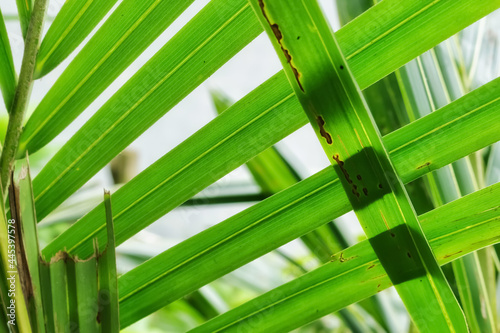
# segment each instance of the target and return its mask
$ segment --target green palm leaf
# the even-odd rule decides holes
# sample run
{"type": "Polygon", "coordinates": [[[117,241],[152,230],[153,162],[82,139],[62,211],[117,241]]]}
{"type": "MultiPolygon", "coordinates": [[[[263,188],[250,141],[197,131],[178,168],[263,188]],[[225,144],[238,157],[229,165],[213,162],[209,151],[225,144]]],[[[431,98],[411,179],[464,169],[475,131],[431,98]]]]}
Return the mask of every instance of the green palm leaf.
{"type": "MultiPolygon", "coordinates": [[[[177,76],[156,78],[158,68],[168,67],[171,62],[165,62],[163,58],[174,52],[181,55],[168,45],[190,45],[190,37],[197,41],[205,33],[205,28],[196,32],[184,30],[187,35],[180,34],[168,44],[123,88],[89,121],[56,156],[35,179],[34,190],[38,209],[37,213],[40,220],[67,198],[71,194],[88,180],[114,156],[196,86],[194,81],[186,80],[183,70],[185,66],[181,67],[177,76]],[[186,88],[175,94],[151,94],[151,88],[165,89],[171,85],[186,88]],[[133,116],[145,107],[151,115],[149,117],[133,116]],[[123,122],[116,128],[116,120],[124,118],[123,122]],[[120,137],[120,140],[109,142],[113,137],[120,137]],[[162,85],[157,80],[167,80],[162,85]],[[176,79],[185,85],[179,86],[176,79]],[[128,125],[132,123],[135,118],[134,126],[128,125]],[[85,169],[85,173],[78,171],[85,169]]],[[[339,31],[338,38],[341,46],[351,50],[352,54],[356,53],[356,59],[366,59],[359,63],[354,61],[351,65],[354,73],[363,72],[378,72],[382,66],[385,74],[396,69],[399,64],[391,58],[391,51],[398,52],[400,57],[410,59],[418,55],[418,50],[406,47],[403,39],[388,40],[376,56],[387,59],[367,66],[374,50],[367,46],[372,44],[371,36],[366,36],[361,28],[364,20],[358,19],[339,31]],[[354,49],[349,43],[356,40],[354,49]]],[[[221,29],[221,34],[237,41],[222,40],[227,51],[235,52],[253,39],[259,29],[254,18],[243,14],[238,18],[249,20],[243,25],[249,32],[245,33],[233,25],[221,29]]],[[[225,2],[213,1],[189,26],[194,28],[200,26],[202,21],[205,25],[221,21],[218,14],[209,15],[216,8],[225,8],[225,2]]],[[[394,26],[386,25],[377,26],[378,39],[384,39],[394,33],[407,36],[416,33],[393,20],[388,20],[394,26]]],[[[434,41],[440,41],[457,30],[451,29],[436,30],[429,25],[427,35],[433,37],[424,39],[426,48],[432,47],[434,41]]],[[[205,56],[210,55],[221,62],[211,64],[208,60],[203,69],[207,75],[222,63],[215,53],[208,50],[205,56]]],[[[378,5],[368,11],[359,18],[366,16],[370,19],[377,17],[386,9],[378,5]]],[[[356,79],[362,89],[382,77],[360,77],[356,79]]],[[[457,7],[460,11],[447,14],[463,15],[461,22],[477,15],[487,14],[483,10],[473,15],[457,7]]],[[[239,0],[231,10],[235,13],[243,12],[246,5],[239,0]]],[[[41,135],[59,132],[57,125],[41,131],[41,135]]],[[[192,66],[201,66],[201,59],[196,62],[194,57],[192,66]]],[[[185,72],[193,73],[195,67],[189,67],[185,72]]],[[[21,137],[21,151],[26,148],[21,137]]],[[[434,15],[432,11],[423,11],[422,16],[426,13],[434,15]]],[[[24,136],[30,131],[27,124],[24,136]]],[[[41,115],[40,121],[45,121],[46,117],[41,115]]],[[[42,143],[43,139],[39,138],[35,142],[42,143]]],[[[412,16],[411,12],[407,10],[406,15],[412,16]]],[[[281,103],[278,98],[274,104],[281,103]]],[[[289,87],[289,94],[294,94],[289,87]]],[[[471,7],[469,11],[478,10],[471,7]]],[[[58,116],[57,121],[64,119],[58,116]]],[[[66,112],[64,118],[71,113],[66,112]]],[[[33,114],[32,119],[38,118],[33,114]]]]}
{"type": "MultiPolygon", "coordinates": [[[[4,20],[0,12],[0,87],[10,117],[0,162],[1,198],[10,181],[10,217],[21,224],[16,239],[19,275],[15,282],[17,326],[0,325],[0,332],[18,333],[78,330],[116,332],[163,307],[161,311],[129,331],[161,329],[186,331],[209,319],[194,332],[232,331],[277,332],[292,330],[333,312],[340,312],[299,329],[304,332],[328,330],[377,331],[394,330],[390,313],[367,298],[395,283],[416,324],[409,331],[466,331],[463,315],[439,268],[453,259],[461,300],[472,332],[496,330],[496,270],[500,264],[492,248],[465,255],[499,241],[500,230],[498,198],[500,183],[459,199],[460,195],[496,181],[500,114],[500,78],[492,81],[498,40],[485,19],[452,38],[457,44],[437,44],[500,7],[500,0],[336,0],[344,26],[333,35],[315,1],[293,0],[211,0],[126,82],[44,166],[34,181],[21,169],[18,196],[13,174],[15,159],[22,159],[44,147],[74,121],[170,25],[192,14],[193,0],[119,0],[67,0],[50,27],[39,49],[48,0],[16,0],[19,14],[8,18],[20,21],[25,46],[18,84],[4,20]],[[82,204],[80,196],[71,197],[87,210],[58,210],[58,220],[80,219],[44,248],[40,260],[36,222],[50,215],[103,167],[264,30],[268,31],[285,68],[232,106],[109,196],[82,204]],[[261,201],[155,256],[117,255],[113,249],[182,204],[199,205],[204,189],[246,162],[263,193],[212,198],[201,203],[261,201]],[[338,174],[331,166],[298,183],[299,177],[272,145],[308,123],[303,106],[338,174]],[[274,279],[272,289],[291,278],[296,279],[253,299],[268,288],[249,280],[244,265],[272,251],[279,253],[287,264],[284,279],[274,279]],[[89,39],[25,122],[33,80],[50,72],[73,52],[84,39],[89,39]],[[370,239],[348,248],[330,222],[353,208],[370,239]],[[435,205],[455,200],[416,218],[403,184],[423,186],[422,176],[428,177],[435,205]],[[278,247],[300,237],[311,250],[305,257],[292,256],[278,247]],[[230,276],[253,286],[252,290],[229,290],[234,286],[224,275],[239,269],[230,276]],[[117,278],[116,259],[138,266],[117,278]],[[356,83],[362,88],[383,136],[379,133],[356,83]],[[470,154],[478,181],[470,177],[471,165],[465,157],[470,154]],[[325,264],[318,268],[312,252],[325,264]],[[99,29],[94,28],[112,10],[99,29]],[[464,95],[468,89],[485,85],[464,95]]],[[[0,323],[8,320],[6,309],[10,302],[6,277],[10,269],[6,214],[0,216],[0,305],[0,323]]],[[[47,219],[39,239],[46,245],[67,223],[54,225],[47,219]]],[[[417,207],[431,201],[410,190],[417,207]]]]}
{"type": "Polygon", "coordinates": [[[21,27],[21,31],[24,38],[26,38],[29,25],[31,19],[31,15],[33,10],[34,4],[34,0],[16,0],[17,7],[18,9],[19,19],[21,27]]]}
{"type": "MultiPolygon", "coordinates": [[[[150,0],[144,1],[124,0],[66,69],[35,110],[26,125],[20,140],[20,151],[28,150],[31,154],[44,146],[58,134],[86,108],[135,59],[188,7],[192,0],[184,1],[177,0],[167,1],[150,0]]],[[[20,153],[17,157],[22,158],[24,153],[20,153]]]]}
{"type": "Polygon", "coordinates": [[[468,332],[467,325],[461,309],[426,240],[415,212],[403,185],[395,171],[370,112],[332,32],[317,3],[313,1],[306,4],[299,0],[286,3],[258,0],[251,3],[274,46],[291,84],[346,192],[349,200],[375,252],[398,292],[416,325],[421,331],[436,332],[468,332]]]}
{"type": "MultiPolygon", "coordinates": [[[[46,166],[34,180],[35,196],[38,218],[42,218],[61,203],[71,193],[80,187],[137,137],[174,106],[254,38],[258,35],[260,29],[249,6],[226,6],[226,1],[213,1],[206,7],[168,43],[116,94],[105,104],[55,156],[49,166],[46,166]],[[75,142],[80,143],[76,149],[75,142]],[[86,169],[85,173],[77,172],[86,169]],[[67,195],[60,196],[64,191],[67,195]],[[80,138],[85,136],[85,142],[80,138]]],[[[235,4],[245,3],[245,0],[238,0],[235,4]]]]}
{"type": "Polygon", "coordinates": [[[69,1],[65,2],[55,19],[43,40],[38,53],[37,62],[35,69],[35,77],[39,78],[48,73],[66,58],[85,38],[113,6],[117,0],[86,0],[84,1],[69,1]]]}
{"type": "Polygon", "coordinates": [[[9,112],[13,100],[16,86],[17,82],[17,75],[15,71],[10,44],[7,33],[3,16],[0,10],[0,89],[2,92],[3,97],[6,108],[9,112]]]}
{"type": "MultiPolygon", "coordinates": [[[[377,293],[391,286],[391,282],[368,241],[363,241],[334,256],[331,262],[301,277],[273,290],[198,327],[190,332],[228,332],[239,331],[266,332],[286,332],[339,309],[377,293]]],[[[489,234],[497,235],[500,231],[498,197],[500,193],[500,185],[496,184],[436,209],[419,217],[422,227],[436,257],[441,265],[482,247],[498,242],[499,236],[491,238],[489,234]],[[466,212],[462,207],[468,207],[466,212]]]]}
{"type": "MultiPolygon", "coordinates": [[[[237,215],[159,255],[123,277],[120,281],[120,296],[122,312],[122,323],[130,323],[190,291],[264,254],[310,231],[347,212],[350,208],[347,198],[343,192],[336,176],[330,167],[284,191],[248,209],[237,215]],[[171,290],[170,298],[156,292],[156,288],[163,288],[167,286],[178,286],[175,290],[171,290]],[[204,274],[193,274],[199,269],[204,274]],[[132,319],[127,318],[130,311],[132,319]]],[[[84,232],[71,230],[86,227],[98,219],[98,212],[103,212],[100,207],[80,221],[63,236],[45,249],[49,253],[65,246],[69,248],[77,244],[84,232]],[[74,238],[75,242],[65,243],[69,238],[74,238]]],[[[441,131],[439,135],[434,137],[436,145],[448,146],[453,141],[447,141],[448,135],[447,131],[441,131]]],[[[400,130],[404,131],[421,125],[428,116],[400,130]]],[[[412,180],[406,176],[412,169],[409,168],[399,174],[406,181],[412,180]]],[[[85,253],[85,246],[80,246],[74,250],[85,253]]],[[[464,133],[472,122],[464,121],[464,133]]],[[[139,220],[123,221],[129,226],[139,220]]],[[[464,153],[458,145],[455,152],[459,154],[464,153]]],[[[96,223],[88,229],[93,230],[98,228],[96,223]]],[[[143,220],[147,215],[145,210],[141,215],[143,220]]],[[[414,146],[416,151],[425,147],[414,146]]],[[[389,134],[385,142],[391,142],[389,134]]],[[[415,136],[420,137],[419,132],[415,131],[415,136]]],[[[446,165],[453,160],[443,161],[446,165]]]]}

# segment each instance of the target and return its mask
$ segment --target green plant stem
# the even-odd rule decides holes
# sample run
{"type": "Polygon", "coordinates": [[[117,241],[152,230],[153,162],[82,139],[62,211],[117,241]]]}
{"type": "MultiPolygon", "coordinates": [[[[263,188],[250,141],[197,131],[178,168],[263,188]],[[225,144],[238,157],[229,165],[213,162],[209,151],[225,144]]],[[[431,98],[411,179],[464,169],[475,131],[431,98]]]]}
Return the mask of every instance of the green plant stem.
{"type": "Polygon", "coordinates": [[[18,84],[10,112],[10,117],[7,130],[4,147],[1,157],[0,164],[0,171],[2,182],[2,189],[7,189],[10,177],[9,176],[14,163],[22,127],[24,116],[30,96],[33,82],[33,76],[38,48],[40,42],[44,19],[47,6],[47,0],[36,0],[26,38],[24,53],[18,84]]]}

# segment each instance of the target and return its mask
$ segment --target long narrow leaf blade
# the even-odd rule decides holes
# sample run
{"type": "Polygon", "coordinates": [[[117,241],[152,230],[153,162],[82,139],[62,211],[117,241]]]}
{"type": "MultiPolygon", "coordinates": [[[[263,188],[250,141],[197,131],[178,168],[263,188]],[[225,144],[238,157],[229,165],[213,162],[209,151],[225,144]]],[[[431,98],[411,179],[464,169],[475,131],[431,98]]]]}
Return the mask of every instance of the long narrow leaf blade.
{"type": "MultiPolygon", "coordinates": [[[[26,126],[21,138],[19,157],[23,157],[26,149],[32,154],[49,142],[77,117],[162,30],[192,1],[180,1],[173,6],[169,2],[148,0],[140,3],[129,0],[121,5],[72,63],[37,108],[26,126]],[[117,36],[123,36],[118,42],[112,39],[115,34],[108,34],[117,26],[121,26],[120,22],[129,22],[130,26],[122,27],[117,36]],[[130,37],[126,38],[126,33],[130,33],[130,37]]],[[[342,48],[347,56],[356,79],[361,88],[365,88],[423,52],[494,10],[500,7],[500,0],[489,1],[485,3],[479,0],[454,0],[428,1],[407,1],[403,7],[400,0],[385,0],[339,31],[337,37],[342,48]],[[406,40],[419,38],[420,42],[408,47],[406,40]]]]}
{"type": "MultiPolygon", "coordinates": [[[[118,245],[213,182],[306,123],[305,117],[292,93],[287,95],[289,85],[286,78],[278,75],[237,103],[113,194],[116,241],[118,245]],[[263,90],[268,92],[267,99],[261,98],[263,90]],[[274,105],[276,98],[281,102],[274,105]],[[184,179],[180,183],[175,179],[184,179]]],[[[495,127],[500,119],[500,100],[496,93],[500,83],[498,79],[474,91],[445,107],[385,137],[384,141],[400,177],[406,183],[499,140],[500,134],[495,127]],[[471,130],[477,133],[476,139],[461,144],[459,139],[471,130]],[[433,163],[425,163],[429,158],[433,163]]],[[[80,220],[43,250],[43,254],[49,257],[65,248],[71,253],[84,257],[93,253],[92,238],[97,234],[100,244],[105,243],[104,206],[101,204],[80,220]]]]}
{"type": "Polygon", "coordinates": [[[429,115],[416,121],[405,127],[408,131],[400,129],[387,136],[384,140],[387,147],[394,147],[388,149],[391,159],[397,170],[405,182],[410,179],[415,179],[431,171],[436,170],[448,164],[451,157],[448,153],[463,148],[469,153],[459,155],[463,157],[479,149],[471,147],[476,144],[475,140],[461,140],[469,130],[480,131],[484,128],[485,134],[483,138],[478,137],[477,145],[485,147],[496,142],[494,128],[486,125],[490,120],[496,123],[500,120],[500,114],[497,110],[500,105],[500,98],[495,95],[500,86],[500,79],[497,79],[469,93],[456,101],[429,115]],[[448,131],[449,144],[441,146],[438,141],[432,141],[435,137],[440,136],[442,130],[448,131]],[[480,123],[475,125],[469,124],[473,127],[463,127],[467,122],[464,118],[477,119],[480,123]],[[393,141],[400,141],[404,136],[408,139],[407,143],[396,148],[393,141]],[[441,122],[441,127],[431,128],[435,121],[441,122]],[[461,130],[465,130],[462,134],[457,135],[461,130]],[[400,165],[404,167],[407,171],[403,171],[400,165]],[[445,113],[447,120],[442,118],[445,113]],[[486,113],[490,115],[483,118],[486,113]]]}
{"type": "Polygon", "coordinates": [[[36,332],[42,333],[45,332],[45,323],[43,311],[41,278],[40,274],[41,254],[39,246],[37,230],[37,225],[30,171],[28,163],[26,158],[26,164],[21,171],[19,178],[19,198],[21,228],[23,235],[23,246],[25,250],[30,279],[32,293],[28,298],[28,305],[31,311],[35,313],[32,325],[36,327],[36,332]]]}
{"type": "Polygon", "coordinates": [[[280,59],[289,80],[329,160],[336,172],[359,221],[382,265],[388,274],[416,326],[422,331],[435,332],[468,332],[466,320],[458,303],[426,240],[415,212],[401,180],[396,174],[375,123],[339,46],[317,2],[312,0],[306,4],[299,0],[292,0],[287,3],[268,0],[250,0],[280,59]]]}
{"type": "Polygon", "coordinates": [[[252,10],[248,5],[240,6],[245,0],[232,1],[234,5],[228,6],[226,0],[215,0],[209,4],[168,43],[74,135],[34,180],[35,196],[38,218],[41,219],[62,202],[70,194],[79,188],[135,139],[247,44],[258,35],[260,28],[254,19],[252,10]],[[85,170],[84,174],[77,170],[85,170]]]}
{"type": "Polygon", "coordinates": [[[117,0],[86,0],[84,1],[66,1],[52,23],[42,42],[38,53],[35,71],[35,78],[39,78],[48,73],[66,58],[86,37],[113,6],[117,0]]]}
{"type": "Polygon", "coordinates": [[[28,28],[31,17],[31,14],[33,10],[34,4],[34,0],[16,0],[21,28],[21,33],[22,31],[23,38],[26,38],[28,28]]]}
{"type": "Polygon", "coordinates": [[[387,1],[383,0],[369,10],[355,19],[338,32],[337,39],[353,73],[361,89],[369,85],[392,72],[389,68],[398,68],[437,44],[500,7],[500,0],[493,0],[486,3],[481,0],[433,0],[387,1]],[[380,53],[387,53],[389,65],[381,64],[380,53]],[[344,39],[354,41],[344,46],[340,41],[344,39]],[[377,11],[377,16],[366,15],[367,13],[377,11]],[[360,34],[364,35],[363,39],[355,38],[360,34]],[[418,43],[407,43],[412,40],[418,40],[418,43]],[[374,70],[365,70],[372,67],[374,70]],[[405,41],[401,44],[397,41],[405,41]]]}
{"type": "Polygon", "coordinates": [[[98,259],[99,271],[99,298],[101,302],[101,309],[99,314],[102,328],[102,332],[117,333],[120,331],[118,300],[118,287],[116,265],[115,240],[113,222],[113,217],[110,193],[106,191],[104,195],[104,199],[106,214],[106,232],[107,236],[106,247],[104,251],[98,259]]]}
{"type": "Polygon", "coordinates": [[[194,1],[192,0],[173,0],[169,1],[147,0],[143,1],[129,0],[124,0],[65,70],[35,110],[28,121],[21,136],[19,148],[19,158],[24,157],[24,150],[33,153],[45,145],[59,133],[87,107],[129,65],[194,1]]]}
{"type": "MultiPolygon", "coordinates": [[[[368,241],[364,241],[336,255],[333,261],[301,277],[271,291],[202,325],[190,332],[231,332],[235,331],[272,332],[290,331],[320,317],[377,293],[391,286],[391,282],[382,267],[368,241]],[[350,259],[341,261],[337,258],[350,259]]],[[[495,185],[460,199],[423,215],[420,219],[427,238],[440,264],[444,264],[472,251],[499,241],[500,237],[500,217],[497,197],[500,193],[500,184],[495,185]],[[461,211],[460,207],[472,207],[466,212],[461,211]],[[498,235],[491,239],[490,234],[498,235]]]]}
{"type": "Polygon", "coordinates": [[[16,87],[17,79],[17,75],[15,71],[10,44],[7,33],[5,23],[2,14],[0,10],[0,88],[3,96],[4,104],[9,112],[14,96],[16,87]]]}

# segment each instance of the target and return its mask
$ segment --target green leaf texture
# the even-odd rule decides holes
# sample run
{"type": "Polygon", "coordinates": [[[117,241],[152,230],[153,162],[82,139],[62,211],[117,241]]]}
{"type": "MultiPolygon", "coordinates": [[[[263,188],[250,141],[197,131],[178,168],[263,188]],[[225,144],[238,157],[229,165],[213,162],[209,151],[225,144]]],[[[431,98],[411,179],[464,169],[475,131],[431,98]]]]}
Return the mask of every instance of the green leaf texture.
{"type": "MultiPolygon", "coordinates": [[[[183,1],[179,0],[147,0],[143,1],[131,0],[124,0],[68,66],[37,107],[26,124],[20,140],[19,151],[27,151],[33,153],[44,146],[68,125],[96,98],[114,81],[125,68],[129,65],[191,4],[192,0],[183,1]]],[[[24,152],[17,156],[23,159],[24,152]]]]}
{"type": "Polygon", "coordinates": [[[37,215],[40,219],[61,203],[69,194],[82,186],[92,175],[96,173],[135,139],[247,44],[258,35],[260,28],[249,5],[236,6],[246,1],[242,0],[234,1],[235,6],[227,6],[225,0],[217,0],[210,3],[173,38],[100,109],[56,155],[34,180],[35,198],[37,205],[37,215]]]}
{"type": "MultiPolygon", "coordinates": [[[[142,126],[135,127],[110,146],[104,142],[97,142],[102,131],[109,131],[108,137],[119,134],[111,128],[101,125],[101,121],[108,121],[109,114],[102,110],[109,109],[121,109],[139,102],[143,105],[149,103],[157,104],[157,94],[152,96],[146,94],[150,91],[141,81],[138,85],[138,78],[149,78],[148,82],[155,81],[153,77],[159,69],[146,66],[135,77],[137,81],[132,80],[110,100],[83,130],[73,137],[73,141],[78,143],[78,151],[68,143],[62,151],[71,151],[71,155],[60,152],[44,169],[40,175],[36,178],[34,187],[38,210],[39,221],[67,198],[71,194],[89,179],[114,156],[109,149],[117,148],[116,143],[123,142],[122,149],[126,146],[127,139],[141,134],[146,129],[142,126]],[[80,171],[85,164],[93,167],[86,167],[86,172],[80,171]],[[89,139],[88,132],[98,139],[89,139]],[[117,96],[128,96],[123,100],[117,96]],[[57,182],[57,186],[49,187],[57,182]],[[84,159],[82,152],[86,155],[84,159]]],[[[362,71],[373,72],[376,68],[385,67],[384,72],[390,72],[396,69],[398,65],[391,56],[390,51],[395,48],[401,58],[410,59],[418,55],[417,50],[406,47],[406,42],[400,38],[382,47],[377,56],[381,61],[371,67],[361,63],[349,63],[355,75],[362,71]]],[[[361,25],[355,21],[340,30],[337,35],[341,47],[356,52],[356,58],[373,58],[372,51],[368,46],[374,43],[365,34],[361,25]],[[357,44],[353,48],[349,43],[357,44]]],[[[433,24],[427,23],[419,29],[428,29],[427,34],[434,37],[424,39],[427,48],[432,47],[434,42],[439,42],[458,30],[459,25],[455,25],[450,29],[436,30],[433,24]]],[[[486,11],[472,7],[468,8],[469,12],[464,13],[460,6],[452,6],[446,10],[447,15],[454,16],[459,22],[465,22],[474,16],[487,14],[487,10],[493,10],[494,6],[488,5],[486,11]]],[[[405,29],[406,25],[397,24],[393,26],[380,26],[376,29],[380,35],[376,40],[385,40],[386,36],[396,33],[411,38],[415,31],[405,29]]],[[[220,32],[238,40],[236,44],[240,46],[251,40],[241,30],[228,27],[220,32]],[[242,38],[248,38],[247,42],[242,42],[242,38]]],[[[361,15],[373,19],[385,13],[385,7],[380,4],[361,15]]],[[[362,76],[356,78],[361,88],[367,87],[371,82],[381,78],[369,79],[362,76]]],[[[255,17],[249,18],[245,28],[255,33],[252,29],[258,25],[255,17]]],[[[161,99],[161,103],[176,103],[177,96],[168,94],[161,99]],[[175,100],[165,98],[171,97],[175,100]]],[[[240,1],[234,3],[232,10],[243,10],[245,4],[240,1]]],[[[220,3],[213,1],[210,7],[215,8],[219,6],[226,7],[226,2],[220,3]]],[[[179,44],[190,43],[185,38],[178,35],[177,40],[179,44]]],[[[217,15],[213,17],[206,16],[206,24],[219,19],[217,15]]],[[[58,128],[51,125],[49,129],[39,132],[44,135],[58,128]]],[[[434,11],[422,11],[422,15],[434,15],[434,11]]],[[[159,116],[156,112],[154,117],[159,117],[166,111],[162,108],[159,116]]],[[[52,111],[57,109],[54,105],[49,107],[52,111]]],[[[40,121],[45,121],[46,116],[41,116],[40,121]]],[[[435,7],[442,13],[444,9],[435,7]]],[[[152,59],[149,64],[157,64],[152,59]]],[[[58,96],[68,96],[66,92],[58,96]]],[[[390,3],[399,0],[386,0],[390,3]]],[[[203,35],[204,28],[198,32],[203,35]]],[[[288,88],[289,94],[293,94],[292,90],[288,88]]],[[[160,59],[159,54],[153,59],[160,59]]],[[[183,82],[188,81],[183,75],[183,82]]],[[[182,92],[186,95],[191,90],[182,92]]],[[[169,66],[164,62],[161,66],[169,66]]],[[[169,48],[164,48],[166,54],[169,48]]],[[[35,142],[41,142],[39,137],[35,142]]],[[[197,25],[192,22],[192,27],[197,25]]],[[[411,16],[411,12],[406,13],[411,16]]],[[[58,120],[63,119],[58,116],[58,120]]],[[[205,12],[209,11],[208,7],[205,12]]]]}
{"type": "Polygon", "coordinates": [[[48,73],[64,60],[87,36],[113,6],[117,0],[84,0],[82,1],[66,1],[52,23],[42,42],[38,53],[35,71],[35,78],[39,78],[48,73]]]}
{"type": "Polygon", "coordinates": [[[14,97],[17,81],[17,75],[15,71],[12,55],[10,44],[7,33],[5,23],[2,14],[0,10],[0,88],[2,93],[5,106],[8,112],[9,111],[14,97]]]}
{"type": "MultiPolygon", "coordinates": [[[[334,256],[331,262],[303,276],[266,293],[222,315],[191,331],[196,332],[287,332],[353,303],[375,294],[391,286],[391,282],[382,267],[368,241],[363,241],[334,256]]],[[[442,265],[470,252],[499,241],[499,236],[492,237],[488,235],[499,235],[500,230],[498,196],[500,192],[500,185],[496,184],[436,209],[419,217],[426,236],[438,261],[442,265]],[[465,211],[462,207],[469,207],[465,211]]]]}

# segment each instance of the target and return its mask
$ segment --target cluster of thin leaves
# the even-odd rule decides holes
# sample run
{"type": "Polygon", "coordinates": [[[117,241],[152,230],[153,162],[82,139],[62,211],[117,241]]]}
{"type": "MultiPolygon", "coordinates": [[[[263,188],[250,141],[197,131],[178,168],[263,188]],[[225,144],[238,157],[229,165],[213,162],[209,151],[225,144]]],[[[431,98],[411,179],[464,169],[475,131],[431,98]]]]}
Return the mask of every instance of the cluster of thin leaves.
{"type": "MultiPolygon", "coordinates": [[[[309,122],[296,80],[289,78],[294,69],[290,58],[284,58],[284,71],[280,71],[233,105],[219,93],[212,94],[219,116],[118,189],[112,194],[115,241],[118,246],[169,212],[184,204],[198,205],[225,202],[260,202],[155,256],[130,253],[123,255],[139,265],[118,278],[120,323],[122,329],[159,310],[170,317],[170,324],[155,323],[165,330],[210,332],[245,330],[255,332],[288,331],[304,326],[304,330],[319,331],[335,327],[357,331],[402,330],[389,316],[390,310],[379,292],[392,286],[395,277],[386,264],[395,257],[367,240],[351,245],[333,221],[354,208],[335,170],[329,167],[304,180],[273,145],[309,122]],[[241,299],[253,299],[242,305],[231,303],[224,280],[217,280],[271,251],[296,270],[293,280],[265,293],[255,284],[231,274],[250,290],[241,299]],[[203,203],[194,196],[245,162],[261,192],[258,196],[207,197],[203,203]],[[298,238],[322,265],[311,270],[277,248],[298,238]],[[203,286],[210,285],[233,309],[226,312],[203,286]]],[[[337,5],[343,27],[327,38],[334,40],[352,78],[362,92],[383,136],[379,140],[394,171],[387,181],[406,185],[422,229],[421,235],[438,262],[442,267],[456,294],[471,332],[495,332],[498,326],[495,294],[498,260],[492,247],[500,239],[498,174],[500,105],[498,78],[480,76],[484,59],[497,58],[498,48],[489,41],[484,20],[460,32],[500,7],[500,1],[460,0],[420,1],[385,0],[381,2],[338,0],[337,5]]],[[[80,200],[74,194],[159,119],[266,29],[282,57],[286,55],[283,36],[265,25],[273,19],[292,19],[279,5],[272,17],[263,10],[266,1],[211,0],[106,102],[41,169],[32,182],[37,221],[49,226],[55,237],[41,251],[46,261],[62,250],[83,259],[95,253],[95,239],[102,252],[107,242],[105,203],[98,201],[90,208],[88,199],[81,212],[70,203],[80,200]],[[53,223],[78,219],[70,228],[53,223]]],[[[116,0],[66,1],[42,40],[41,33],[47,4],[45,0],[18,1],[18,17],[26,44],[21,72],[17,75],[3,17],[0,12],[0,89],[10,117],[1,160],[2,185],[7,185],[13,162],[48,146],[54,138],[69,126],[136,58],[190,6],[194,1],[123,0],[116,6],[116,0]],[[33,81],[48,74],[68,57],[111,10],[110,14],[71,61],[29,117],[24,120],[33,81]]],[[[425,308],[407,307],[414,321],[425,324],[425,308]]],[[[323,70],[310,63],[317,76],[310,84],[321,84],[323,70]]],[[[315,18],[304,10],[301,22],[324,20],[321,13],[315,18]]],[[[330,135],[320,122],[310,121],[322,137],[330,135]]],[[[373,136],[376,131],[366,119],[360,123],[373,136]]],[[[307,41],[312,31],[292,38],[307,41]]],[[[328,102],[327,97],[316,100],[321,106],[328,102]]],[[[434,300],[430,292],[418,296],[434,300]]],[[[312,50],[297,48],[305,56],[312,50]]],[[[354,207],[357,214],[365,207],[354,207]]]]}

